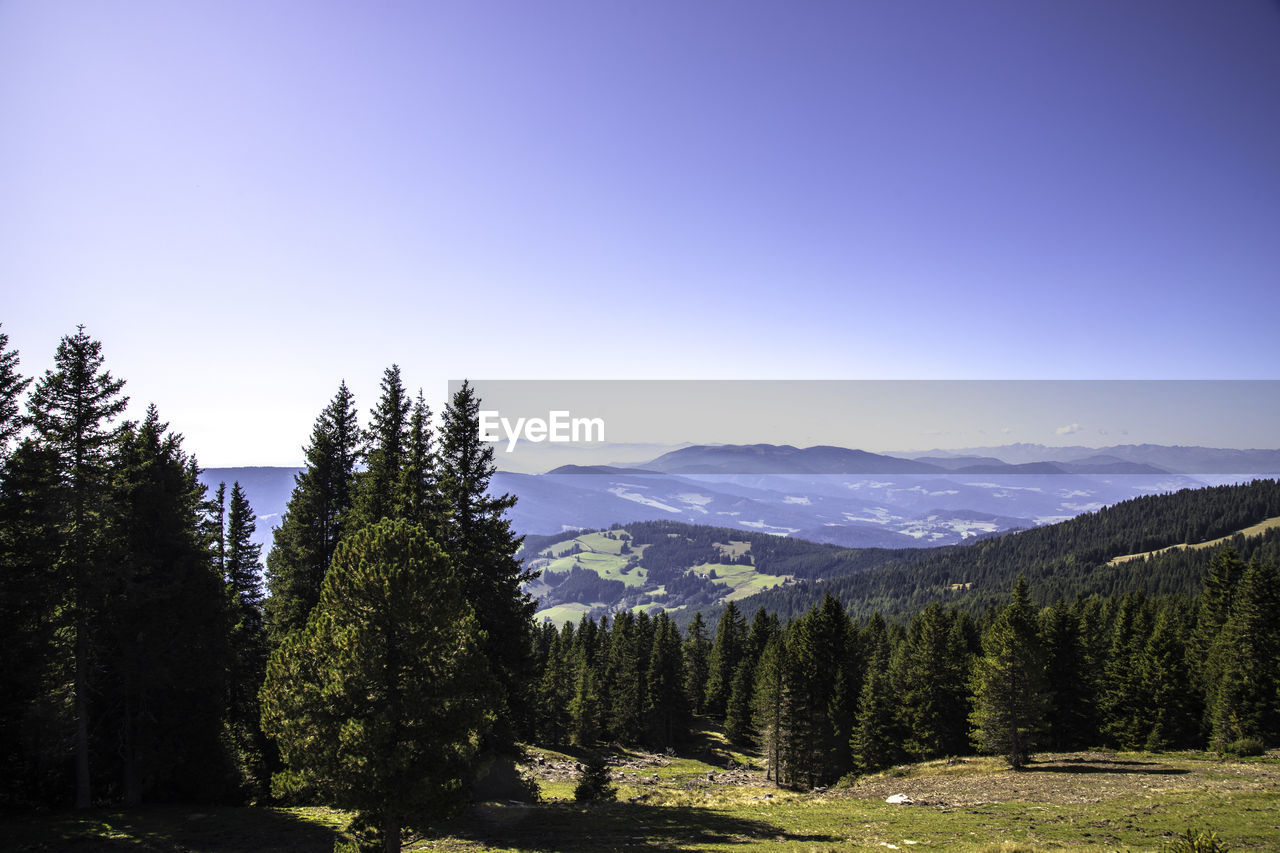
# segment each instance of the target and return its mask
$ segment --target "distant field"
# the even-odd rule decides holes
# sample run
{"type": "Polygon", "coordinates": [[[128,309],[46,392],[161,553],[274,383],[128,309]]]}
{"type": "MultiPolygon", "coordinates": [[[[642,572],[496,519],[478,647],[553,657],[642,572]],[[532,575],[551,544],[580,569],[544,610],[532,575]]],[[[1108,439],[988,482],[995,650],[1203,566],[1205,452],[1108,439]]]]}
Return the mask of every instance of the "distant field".
{"type": "Polygon", "coordinates": [[[792,577],[757,574],[754,566],[735,564],[703,564],[692,567],[689,571],[695,574],[709,577],[713,570],[716,575],[715,582],[725,584],[731,588],[732,592],[726,596],[726,600],[740,600],[763,590],[778,586],[792,577]]]}
{"type": "Polygon", "coordinates": [[[1222,537],[1205,542],[1188,545],[1183,543],[1152,551],[1115,557],[1108,561],[1108,565],[1113,566],[1131,560],[1148,557],[1172,551],[1186,549],[1201,549],[1213,547],[1223,544],[1235,536],[1240,535],[1249,538],[1260,536],[1270,529],[1280,527],[1280,517],[1273,517],[1251,526],[1222,537]]]}
{"type": "Polygon", "coordinates": [[[731,541],[727,543],[715,543],[723,554],[730,559],[734,559],[742,555],[750,552],[752,543],[744,541],[731,541]]]}
{"type": "Polygon", "coordinates": [[[558,627],[567,621],[577,624],[583,616],[590,612],[591,606],[578,603],[569,603],[554,606],[545,610],[538,611],[535,615],[535,622],[540,623],[548,620],[558,627]]]}

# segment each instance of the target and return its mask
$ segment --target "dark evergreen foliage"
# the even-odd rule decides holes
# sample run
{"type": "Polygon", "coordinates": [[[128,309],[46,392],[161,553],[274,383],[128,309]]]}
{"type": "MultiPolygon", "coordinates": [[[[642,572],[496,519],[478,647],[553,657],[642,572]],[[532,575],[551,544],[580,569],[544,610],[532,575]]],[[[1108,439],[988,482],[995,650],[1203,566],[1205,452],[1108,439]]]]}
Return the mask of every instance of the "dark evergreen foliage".
{"type": "Polygon", "coordinates": [[[266,603],[267,626],[273,645],[278,645],[288,633],[300,629],[318,600],[323,579],[337,546],[351,525],[359,435],[353,398],[343,382],[334,397],[316,419],[309,444],[305,449],[306,467],[295,478],[295,485],[267,558],[269,598],[266,603]]]}
{"type": "Polygon", "coordinates": [[[501,750],[514,750],[518,731],[529,732],[533,723],[526,711],[531,707],[532,685],[529,662],[530,639],[535,602],[522,590],[525,583],[536,578],[515,556],[521,541],[513,533],[504,512],[516,501],[511,495],[491,496],[487,490],[495,469],[493,446],[479,440],[479,400],[465,381],[444,410],[439,452],[439,484],[442,510],[448,514],[441,543],[455,562],[468,599],[475,608],[478,623],[484,634],[484,650],[503,693],[494,742],[501,750]]]}

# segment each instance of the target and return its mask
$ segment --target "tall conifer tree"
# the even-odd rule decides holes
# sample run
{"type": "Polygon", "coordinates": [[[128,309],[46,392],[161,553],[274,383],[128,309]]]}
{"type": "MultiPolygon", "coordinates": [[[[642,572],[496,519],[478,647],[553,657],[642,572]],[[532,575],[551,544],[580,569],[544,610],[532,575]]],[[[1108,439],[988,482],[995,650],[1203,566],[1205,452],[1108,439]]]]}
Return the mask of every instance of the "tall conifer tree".
{"type": "Polygon", "coordinates": [[[1234,596],[1232,611],[1212,650],[1213,666],[1218,675],[1209,703],[1212,727],[1211,746],[1222,751],[1239,739],[1257,739],[1267,746],[1280,745],[1280,620],[1280,575],[1273,563],[1252,558],[1240,579],[1234,596]]]}
{"type": "Polygon", "coordinates": [[[57,561],[65,580],[66,602],[58,611],[72,638],[72,699],[75,721],[76,786],[75,801],[77,808],[88,808],[92,802],[90,767],[90,703],[92,672],[91,622],[101,607],[102,587],[99,581],[104,554],[105,504],[111,461],[118,430],[111,424],[127,407],[128,398],[120,394],[125,383],[104,370],[100,343],[90,338],[80,326],[75,334],[63,338],[56,351],[54,368],[46,372],[37,383],[29,402],[31,424],[40,443],[51,451],[63,507],[61,526],[63,545],[57,561]]]}
{"type": "Polygon", "coordinates": [[[359,437],[353,398],[344,381],[333,399],[315,420],[309,445],[305,448],[306,466],[295,478],[295,484],[280,526],[276,529],[273,544],[267,559],[269,599],[266,603],[267,626],[273,644],[278,644],[285,634],[302,627],[319,598],[321,586],[335,549],[350,525],[356,461],[359,437]]]}
{"type": "Polygon", "coordinates": [[[205,535],[205,489],[197,482],[195,465],[181,449],[181,437],[170,432],[152,405],[141,424],[128,424],[122,431],[106,518],[110,529],[110,562],[100,569],[104,595],[94,662],[101,677],[94,693],[101,700],[92,716],[94,736],[104,763],[117,772],[124,805],[136,805],[149,796],[213,797],[223,795],[221,732],[225,677],[228,666],[227,611],[222,581],[210,560],[205,535]]]}
{"type": "Polygon", "coordinates": [[[8,348],[8,335],[0,331],[0,476],[3,476],[3,463],[7,459],[12,442],[20,433],[22,426],[22,419],[19,413],[19,399],[32,379],[22,376],[18,371],[20,357],[17,351],[8,348]]]}
{"type": "Polygon", "coordinates": [[[439,453],[439,481],[442,503],[448,519],[443,537],[446,550],[455,561],[469,600],[473,605],[486,638],[484,649],[504,694],[494,746],[501,751],[514,750],[519,730],[528,728],[529,688],[529,639],[536,602],[521,589],[524,583],[537,577],[537,572],[527,572],[516,556],[521,540],[513,532],[505,513],[516,502],[512,495],[491,496],[487,489],[496,470],[493,446],[479,440],[479,401],[470,385],[464,382],[444,410],[439,453]]]}
{"type": "Polygon", "coordinates": [[[708,672],[705,703],[706,712],[723,720],[725,715],[735,673],[742,655],[746,634],[745,621],[735,602],[730,600],[726,604],[719,620],[708,660],[708,672]]]}
{"type": "Polygon", "coordinates": [[[975,742],[987,752],[1006,755],[1013,769],[1020,769],[1029,761],[1044,721],[1047,696],[1044,653],[1036,628],[1035,612],[1030,602],[1024,577],[1019,574],[1010,602],[999,614],[984,636],[984,654],[977,662],[974,678],[975,709],[972,715],[975,742]]]}
{"type": "Polygon", "coordinates": [[[370,414],[370,423],[365,433],[363,455],[366,469],[357,475],[355,504],[353,513],[356,525],[373,524],[385,518],[398,517],[404,506],[402,499],[402,480],[410,443],[410,415],[412,403],[403,385],[399,366],[393,365],[384,371],[379,401],[370,414]]]}
{"type": "Polygon", "coordinates": [[[232,487],[227,519],[225,558],[223,571],[228,597],[231,654],[228,681],[228,723],[238,750],[238,758],[246,784],[256,793],[265,780],[268,746],[260,731],[260,706],[258,695],[264,678],[268,651],[263,608],[260,545],[252,541],[256,528],[252,507],[238,481],[232,487]]]}

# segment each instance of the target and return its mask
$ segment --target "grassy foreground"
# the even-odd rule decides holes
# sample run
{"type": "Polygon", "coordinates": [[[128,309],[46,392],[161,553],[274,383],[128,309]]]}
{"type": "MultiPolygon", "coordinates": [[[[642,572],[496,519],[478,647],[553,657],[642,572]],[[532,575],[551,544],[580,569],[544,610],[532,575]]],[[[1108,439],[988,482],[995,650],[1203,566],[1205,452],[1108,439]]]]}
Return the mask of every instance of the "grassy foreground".
{"type": "MultiPolygon", "coordinates": [[[[774,790],[747,756],[718,749],[685,758],[619,750],[614,756],[619,802],[584,805],[572,802],[574,755],[534,749],[536,771],[545,802],[534,805],[485,803],[406,846],[410,849],[451,851],[738,850],[951,850],[996,851],[1159,850],[1188,827],[1213,829],[1231,850],[1280,850],[1280,756],[1230,761],[1201,753],[1152,754],[1095,752],[1042,756],[1029,770],[1015,774],[993,759],[971,758],[902,767],[818,794],[774,790]],[[895,792],[912,798],[911,805],[890,805],[884,799],[895,792]]],[[[231,809],[156,807],[127,812],[99,811],[4,819],[0,826],[0,848],[7,850],[234,851],[330,851],[343,836],[344,814],[321,808],[231,809]]]]}

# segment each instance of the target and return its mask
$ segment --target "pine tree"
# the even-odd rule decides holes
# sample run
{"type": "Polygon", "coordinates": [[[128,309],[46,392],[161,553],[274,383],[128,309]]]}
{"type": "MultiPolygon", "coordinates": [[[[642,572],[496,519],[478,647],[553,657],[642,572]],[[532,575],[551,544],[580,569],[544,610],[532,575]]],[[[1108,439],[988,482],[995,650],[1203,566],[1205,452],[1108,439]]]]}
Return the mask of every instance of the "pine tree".
{"type": "Polygon", "coordinates": [[[877,611],[868,621],[861,632],[861,643],[865,650],[866,662],[850,744],[853,765],[860,773],[870,773],[892,765],[904,756],[903,737],[898,711],[898,697],[894,694],[890,676],[890,661],[893,656],[893,651],[883,617],[877,611]]]}
{"type": "Polygon", "coordinates": [[[295,484],[280,526],[275,531],[273,544],[267,558],[269,598],[265,605],[268,631],[272,645],[278,645],[285,635],[302,627],[319,598],[323,579],[337,546],[350,527],[354,485],[354,471],[359,441],[353,397],[343,382],[333,399],[315,420],[309,445],[305,450],[306,468],[295,477],[295,484]]]}
{"type": "Polygon", "coordinates": [[[76,727],[67,705],[64,685],[72,683],[73,662],[60,638],[67,621],[55,617],[65,608],[65,567],[58,562],[64,547],[65,497],[58,483],[56,454],[29,439],[22,441],[4,464],[0,485],[0,647],[5,651],[0,657],[0,772],[9,783],[0,787],[0,802],[21,809],[35,803],[62,802],[73,783],[64,773],[66,735],[76,727]]]}
{"type": "Polygon", "coordinates": [[[561,632],[555,632],[548,649],[546,664],[542,671],[538,689],[537,737],[539,742],[551,746],[562,746],[568,743],[571,724],[569,706],[573,696],[573,625],[566,621],[561,632]]]}
{"type": "Polygon", "coordinates": [[[151,795],[202,797],[221,795],[221,735],[228,653],[222,580],[210,560],[204,533],[204,487],[197,482],[195,466],[181,449],[181,437],[169,432],[152,405],[141,424],[127,424],[122,431],[106,514],[111,559],[99,570],[104,602],[95,624],[95,667],[100,676],[94,695],[100,700],[91,718],[97,752],[118,775],[124,805],[135,805],[151,795]]]}
{"type": "Polygon", "coordinates": [[[2,467],[8,456],[10,445],[19,434],[23,424],[22,419],[19,415],[19,399],[32,379],[20,376],[18,369],[20,359],[18,351],[8,349],[8,335],[0,331],[0,476],[3,476],[2,467]]]}
{"type": "Polygon", "coordinates": [[[287,769],[275,777],[279,793],[314,789],[336,807],[357,810],[379,830],[386,850],[400,850],[401,828],[412,828],[461,808],[474,775],[480,739],[493,720],[495,691],[480,649],[479,627],[454,566],[421,527],[398,520],[387,520],[352,533],[340,546],[323,584],[321,599],[302,631],[292,634],[272,653],[262,694],[264,730],[277,741],[287,769]]]}
{"type": "Polygon", "coordinates": [[[402,498],[402,480],[410,442],[410,413],[412,404],[403,386],[399,366],[393,365],[385,370],[381,383],[381,397],[370,415],[370,424],[364,436],[364,450],[365,470],[357,474],[352,526],[373,524],[385,518],[397,517],[397,512],[405,507],[402,498]]]}
{"type": "Polygon", "coordinates": [[[1097,742],[1096,697],[1094,690],[1093,667],[1089,660],[1082,635],[1079,609],[1060,600],[1042,614],[1041,627],[1047,654],[1046,675],[1051,692],[1046,717],[1046,745],[1058,751],[1088,747],[1097,742]]]}
{"type": "Polygon", "coordinates": [[[1214,699],[1222,676],[1221,665],[1222,655],[1215,653],[1219,637],[1231,614],[1237,586],[1246,568],[1234,546],[1227,544],[1217,551],[1211,558],[1199,598],[1195,625],[1187,644],[1187,661],[1192,680],[1199,696],[1206,697],[1200,732],[1207,739],[1211,736],[1214,699]]]}
{"type": "Polygon", "coordinates": [[[700,611],[695,613],[687,629],[682,649],[684,659],[685,681],[685,691],[692,713],[701,714],[704,710],[708,672],[708,660],[710,653],[711,643],[707,636],[705,624],[700,611]]]}
{"type": "Polygon", "coordinates": [[[604,712],[600,698],[597,671],[585,644],[580,644],[575,651],[572,671],[573,695],[568,707],[570,722],[570,742],[576,746],[589,748],[599,741],[602,730],[602,719],[604,712]]]}
{"type": "Polygon", "coordinates": [[[755,662],[749,658],[744,656],[735,672],[726,709],[725,726],[725,736],[730,743],[744,747],[751,746],[754,740],[753,711],[753,695],[755,686],[756,668],[755,662]]]}
{"type": "Polygon", "coordinates": [[[609,640],[605,677],[605,685],[608,697],[605,729],[614,738],[623,743],[638,743],[643,730],[643,715],[646,703],[642,667],[647,666],[647,659],[642,659],[636,618],[630,611],[622,611],[614,618],[609,640]]]}
{"type": "Polygon", "coordinates": [[[974,710],[971,716],[975,742],[986,752],[1006,755],[1013,769],[1021,769],[1031,757],[1038,734],[1043,724],[1047,699],[1047,688],[1044,682],[1044,655],[1024,577],[1019,574],[1010,602],[999,614],[984,636],[984,654],[977,662],[974,675],[974,710]]]}
{"type": "Polygon", "coordinates": [[[1121,602],[1113,630],[1111,650],[1105,667],[1104,690],[1100,700],[1103,722],[1103,734],[1112,745],[1127,749],[1140,749],[1145,744],[1150,726],[1146,716],[1150,708],[1150,697],[1145,691],[1141,671],[1142,656],[1152,633],[1150,608],[1144,597],[1137,593],[1129,593],[1121,602]]]}
{"type": "Polygon", "coordinates": [[[530,631],[536,603],[523,589],[523,584],[536,578],[537,572],[527,572],[516,555],[522,539],[513,533],[505,512],[515,504],[511,495],[489,496],[488,488],[495,470],[493,445],[479,441],[479,400],[465,381],[444,410],[439,455],[439,480],[442,504],[447,516],[443,544],[457,565],[464,587],[486,637],[484,649],[504,694],[499,724],[494,733],[494,746],[501,751],[514,751],[518,731],[529,727],[530,685],[528,657],[530,631]]]}
{"type": "Polygon", "coordinates": [[[1186,654],[1185,640],[1192,621],[1181,607],[1167,605],[1157,615],[1154,627],[1139,664],[1143,695],[1148,698],[1149,703],[1144,715],[1146,738],[1144,750],[1157,751],[1174,746],[1191,746],[1195,740],[1198,717],[1186,654]]]}
{"type": "Polygon", "coordinates": [[[1221,752],[1238,739],[1255,739],[1270,747],[1280,743],[1280,624],[1275,616],[1280,610],[1280,575],[1272,562],[1250,559],[1235,591],[1231,613],[1211,652],[1212,666],[1219,674],[1208,703],[1212,724],[1211,745],[1221,752]]]}
{"type": "Polygon", "coordinates": [[[256,793],[265,779],[269,748],[260,731],[261,712],[258,693],[264,679],[268,651],[262,599],[260,546],[252,541],[256,526],[252,508],[239,483],[235,482],[232,488],[227,523],[225,557],[222,576],[227,584],[231,667],[228,679],[228,723],[233,741],[237,744],[242,774],[249,788],[256,793]]]}
{"type": "Polygon", "coordinates": [[[753,694],[756,680],[756,669],[767,642],[779,631],[777,617],[769,615],[763,608],[758,608],[754,616],[744,642],[742,656],[734,675],[726,709],[725,727],[727,738],[733,743],[746,746],[753,745],[755,738],[753,694]]]}
{"type": "Polygon", "coordinates": [[[779,632],[769,639],[757,665],[755,684],[752,697],[754,726],[760,747],[766,761],[766,779],[772,779],[779,786],[785,783],[783,776],[785,765],[785,746],[787,739],[785,720],[785,643],[783,633],[779,632]]]}
{"type": "Polygon", "coordinates": [[[30,420],[39,442],[51,451],[63,501],[62,535],[63,545],[57,560],[65,579],[66,603],[58,612],[71,636],[73,670],[71,677],[75,724],[76,808],[91,806],[90,745],[90,699],[92,677],[90,623],[101,607],[102,588],[98,580],[105,544],[103,540],[105,501],[112,452],[118,432],[111,424],[127,407],[128,399],[120,394],[125,383],[104,370],[100,343],[89,338],[81,325],[75,334],[62,339],[55,354],[55,367],[40,378],[29,401],[30,420]]]}
{"type": "Polygon", "coordinates": [[[860,773],[871,773],[893,765],[902,756],[897,746],[899,737],[895,697],[892,692],[886,659],[876,656],[868,666],[860,693],[856,720],[850,744],[854,766],[860,773]]]}
{"type": "Polygon", "coordinates": [[[684,675],[679,632],[671,618],[662,612],[655,620],[654,636],[646,673],[647,692],[646,703],[646,740],[657,748],[673,746],[686,732],[689,713],[684,694],[684,675]]]}
{"type": "Polygon", "coordinates": [[[396,515],[421,525],[436,536],[442,536],[444,520],[440,500],[436,469],[437,465],[431,421],[431,412],[420,390],[409,418],[404,462],[397,488],[396,515]]]}
{"type": "Polygon", "coordinates": [[[967,752],[968,676],[964,651],[953,644],[960,638],[952,636],[950,620],[935,601],[918,614],[911,624],[904,650],[899,696],[908,737],[907,749],[919,760],[967,752]]]}
{"type": "Polygon", "coordinates": [[[708,659],[708,672],[705,702],[706,712],[720,719],[724,718],[734,675],[741,657],[746,634],[745,621],[735,603],[730,599],[721,615],[708,659]]]}

